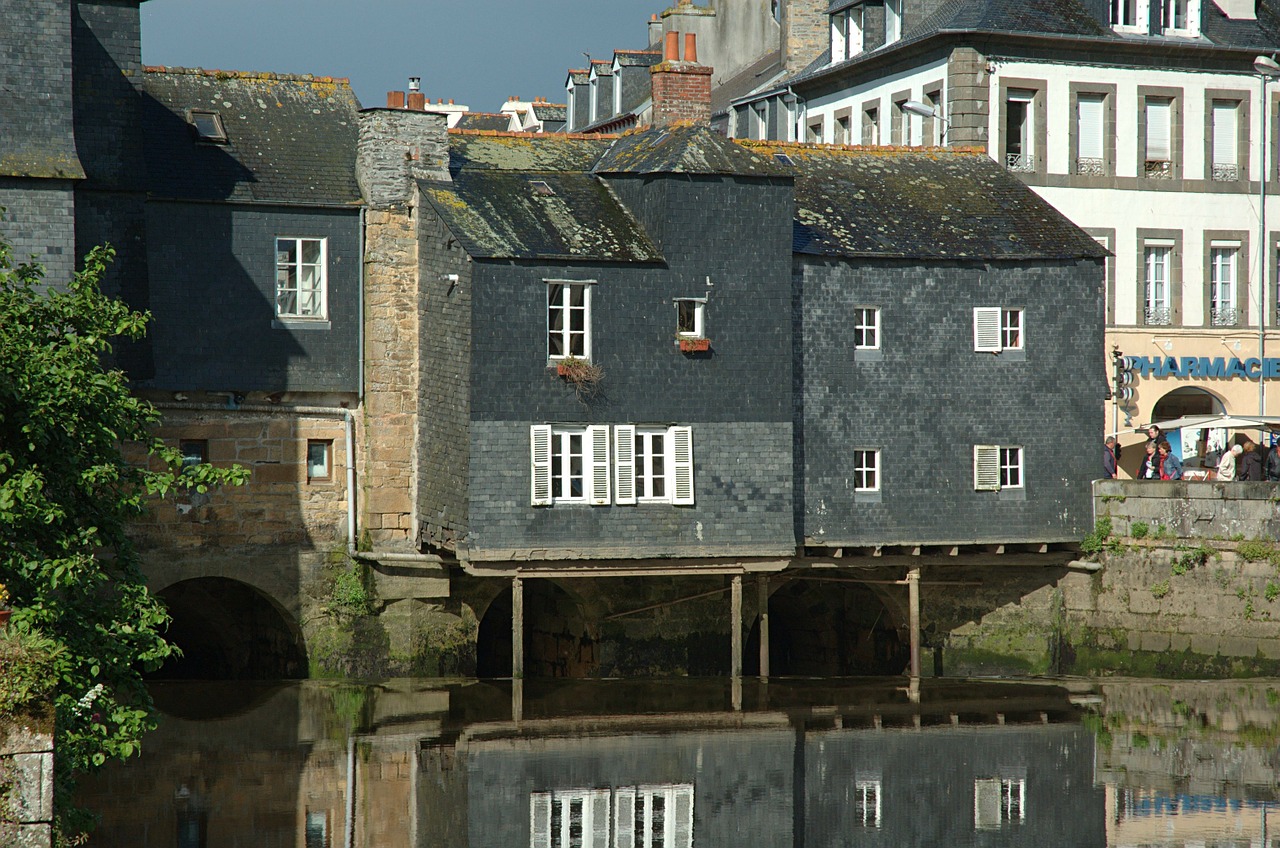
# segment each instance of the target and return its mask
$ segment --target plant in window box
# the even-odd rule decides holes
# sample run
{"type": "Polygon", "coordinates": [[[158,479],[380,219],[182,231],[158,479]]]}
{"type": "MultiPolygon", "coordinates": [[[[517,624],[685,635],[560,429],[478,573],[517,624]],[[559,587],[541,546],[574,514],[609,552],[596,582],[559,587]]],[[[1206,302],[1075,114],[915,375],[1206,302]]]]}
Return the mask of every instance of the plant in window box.
{"type": "Polygon", "coordinates": [[[678,339],[681,352],[689,353],[694,352],[706,352],[710,350],[710,340],[706,338],[702,338],[685,336],[680,336],[678,339]]]}
{"type": "Polygon", "coordinates": [[[594,394],[603,376],[603,370],[597,365],[586,359],[572,356],[558,360],[555,365],[556,374],[566,382],[573,386],[580,397],[589,397],[594,394]]]}

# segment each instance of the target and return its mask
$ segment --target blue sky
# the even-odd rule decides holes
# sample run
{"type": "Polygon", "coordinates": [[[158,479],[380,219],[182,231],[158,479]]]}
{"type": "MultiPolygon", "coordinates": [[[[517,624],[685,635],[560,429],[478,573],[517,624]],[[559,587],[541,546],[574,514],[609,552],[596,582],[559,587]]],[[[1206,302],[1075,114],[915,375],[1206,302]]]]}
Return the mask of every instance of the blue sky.
{"type": "Polygon", "coordinates": [[[323,75],[348,77],[363,106],[384,106],[386,90],[405,90],[409,76],[421,76],[423,92],[431,99],[450,98],[477,111],[496,111],[509,96],[544,96],[553,102],[564,102],[565,70],[585,65],[584,51],[594,58],[612,58],[613,48],[643,48],[649,16],[667,6],[660,0],[334,0],[151,0],[141,4],[144,64],[323,75]]]}

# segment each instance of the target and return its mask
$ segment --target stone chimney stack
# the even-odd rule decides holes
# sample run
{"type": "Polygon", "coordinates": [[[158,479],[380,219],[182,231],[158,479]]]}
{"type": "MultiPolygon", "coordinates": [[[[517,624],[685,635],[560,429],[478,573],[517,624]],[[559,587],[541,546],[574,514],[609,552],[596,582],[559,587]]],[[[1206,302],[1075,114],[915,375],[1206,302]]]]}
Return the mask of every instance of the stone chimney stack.
{"type": "Polygon", "coordinates": [[[424,96],[418,92],[409,93],[411,109],[404,109],[405,92],[388,92],[388,103],[400,104],[384,109],[361,110],[356,164],[357,178],[365,201],[373,208],[383,208],[407,202],[412,194],[412,180],[417,177],[449,181],[447,122],[445,115],[421,111],[422,105],[416,101],[424,96]]]}
{"type": "Polygon", "coordinates": [[[829,4],[828,0],[785,0],[781,24],[781,45],[784,68],[789,71],[797,71],[807,66],[828,48],[830,23],[826,11],[829,4]]]}
{"type": "Polygon", "coordinates": [[[652,123],[656,126],[666,126],[679,122],[689,122],[709,126],[711,114],[711,86],[712,68],[697,63],[696,33],[686,33],[684,41],[684,58],[679,55],[680,33],[673,30],[665,32],[663,61],[650,68],[652,87],[652,123]]]}

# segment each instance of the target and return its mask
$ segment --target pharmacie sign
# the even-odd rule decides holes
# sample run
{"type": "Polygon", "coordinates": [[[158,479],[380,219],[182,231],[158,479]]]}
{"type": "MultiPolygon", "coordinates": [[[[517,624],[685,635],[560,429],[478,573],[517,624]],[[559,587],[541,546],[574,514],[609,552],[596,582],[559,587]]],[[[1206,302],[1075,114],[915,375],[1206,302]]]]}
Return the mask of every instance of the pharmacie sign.
{"type": "Polygon", "coordinates": [[[1127,366],[1134,370],[1143,378],[1208,378],[1256,380],[1263,379],[1280,379],[1280,358],[1249,358],[1245,359],[1218,357],[1150,357],[1128,356],[1127,366]]]}

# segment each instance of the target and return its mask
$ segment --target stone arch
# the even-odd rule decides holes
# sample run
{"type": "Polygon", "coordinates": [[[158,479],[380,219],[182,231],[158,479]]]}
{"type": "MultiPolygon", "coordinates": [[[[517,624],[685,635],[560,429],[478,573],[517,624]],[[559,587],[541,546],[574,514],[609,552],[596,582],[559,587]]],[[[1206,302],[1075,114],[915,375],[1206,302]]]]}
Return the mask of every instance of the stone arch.
{"type": "MultiPolygon", "coordinates": [[[[592,676],[598,670],[597,640],[584,612],[581,601],[555,581],[548,579],[525,579],[523,583],[524,601],[524,641],[525,677],[556,677],[579,678],[592,676]]],[[[477,643],[477,677],[507,677],[511,676],[512,592],[509,581],[505,588],[496,594],[481,615],[477,643]]]]}
{"type": "MultiPolygon", "coordinates": [[[[909,644],[905,629],[907,601],[882,587],[858,583],[793,579],[782,584],[770,593],[770,674],[777,676],[878,676],[903,674],[909,666],[909,644]]],[[[747,636],[744,646],[744,674],[753,675],[759,672],[759,622],[757,618],[747,636]]]]}
{"type": "Polygon", "coordinates": [[[305,678],[308,672],[307,651],[298,621],[270,595],[246,583],[223,577],[202,577],[175,582],[157,593],[173,617],[166,637],[181,649],[183,656],[172,659],[151,676],[158,678],[189,679],[252,679],[256,680],[305,678]]]}

